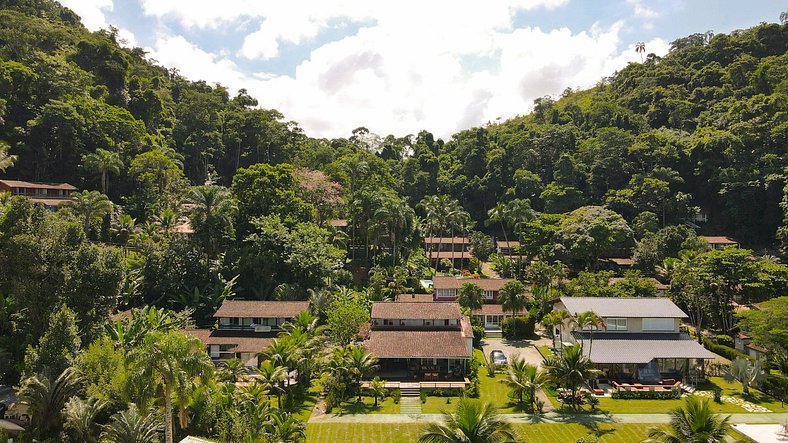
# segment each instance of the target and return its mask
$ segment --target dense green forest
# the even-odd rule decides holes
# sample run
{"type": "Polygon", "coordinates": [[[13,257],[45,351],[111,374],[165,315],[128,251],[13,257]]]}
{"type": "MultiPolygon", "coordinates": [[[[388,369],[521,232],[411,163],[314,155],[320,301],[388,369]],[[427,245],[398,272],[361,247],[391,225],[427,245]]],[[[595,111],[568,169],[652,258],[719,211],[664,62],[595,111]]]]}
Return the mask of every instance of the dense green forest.
{"type": "MultiPolygon", "coordinates": [[[[189,319],[162,313],[166,320],[137,319],[137,327],[165,324],[160,334],[188,324],[212,326],[214,312],[225,298],[310,300],[315,317],[328,325],[332,339],[344,345],[369,314],[358,308],[401,292],[421,290],[417,281],[439,271],[460,273],[445,262],[432,267],[421,248],[424,235],[469,235],[476,255],[469,272],[480,272],[479,261],[492,261],[498,273],[523,280],[542,301],[557,295],[654,295],[644,275],[672,284],[671,295],[699,327],[727,333],[735,324],[732,301],[762,301],[787,293],[788,268],[779,261],[788,251],[788,24],[767,23],[728,34],[698,33],[674,41],[666,57],[649,56],[641,63],[633,63],[589,89],[538,99],[528,115],[455,133],[449,140],[436,139],[430,132],[379,137],[361,126],[346,138],[317,139],[243,90],[233,95],[227,88],[188,79],[147,59],[143,49],[120,47],[114,30],[89,32],[74,13],[50,0],[0,0],[0,178],[71,183],[84,191],[68,206],[52,213],[20,197],[0,196],[0,381],[13,384],[48,367],[56,373],[74,364],[105,377],[120,357],[144,339],[105,349],[108,318],[117,311],[145,306],[185,312],[189,319]],[[600,258],[634,257],[634,267],[623,283],[607,286],[611,271],[600,271],[600,258]],[[747,249],[711,251],[697,235],[724,235],[736,238],[747,249]],[[494,255],[490,237],[521,241],[519,262],[494,255]],[[194,235],[181,235],[175,228],[188,219],[194,235]],[[331,219],[348,219],[346,231],[332,226],[331,219]],[[699,212],[708,215],[708,222],[692,221],[699,212]]],[[[150,404],[151,398],[117,391],[117,379],[96,380],[91,385],[120,412],[130,400],[150,404]]],[[[213,411],[213,419],[229,434],[239,417],[213,411]]],[[[782,336],[760,340],[776,349],[786,344],[782,336]]],[[[544,316],[545,304],[532,307],[532,315],[544,316]]],[[[218,436],[217,428],[199,430],[218,436]]]]}

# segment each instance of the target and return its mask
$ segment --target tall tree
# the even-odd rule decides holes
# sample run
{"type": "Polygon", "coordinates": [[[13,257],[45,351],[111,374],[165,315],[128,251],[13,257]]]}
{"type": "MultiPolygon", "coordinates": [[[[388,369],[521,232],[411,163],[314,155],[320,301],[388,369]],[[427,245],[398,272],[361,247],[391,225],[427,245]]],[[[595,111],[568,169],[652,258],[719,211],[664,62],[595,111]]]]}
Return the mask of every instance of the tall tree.
{"type": "Polygon", "coordinates": [[[228,189],[220,186],[207,185],[188,188],[182,202],[187,206],[190,220],[195,231],[195,235],[201,240],[208,256],[214,258],[223,240],[232,240],[234,236],[233,221],[237,208],[228,189]]]}
{"type": "Polygon", "coordinates": [[[514,280],[506,283],[499,291],[498,299],[498,303],[500,303],[504,312],[511,312],[513,316],[527,308],[528,302],[525,285],[518,281],[514,280]]]}
{"type": "Polygon", "coordinates": [[[43,375],[35,375],[24,380],[19,396],[23,400],[27,402],[30,411],[32,436],[39,439],[56,438],[63,425],[63,409],[69,399],[78,392],[80,379],[73,368],[68,368],[61,373],[50,377],[43,375]]]}
{"type": "Polygon", "coordinates": [[[577,409],[578,403],[576,396],[579,388],[586,383],[588,379],[600,372],[594,368],[593,363],[584,355],[582,347],[579,345],[565,346],[559,355],[554,355],[546,359],[542,365],[546,371],[550,379],[559,386],[571,390],[571,396],[570,402],[573,409],[577,409]]]}
{"type": "Polygon", "coordinates": [[[464,307],[472,310],[481,308],[484,302],[484,297],[483,290],[476,284],[469,282],[465,282],[457,292],[457,302],[464,307]]]}
{"type": "Polygon", "coordinates": [[[78,217],[82,219],[83,227],[85,234],[89,235],[93,223],[100,220],[105,216],[111,213],[114,207],[113,203],[103,194],[96,191],[81,191],[73,194],[74,200],[69,203],[70,207],[78,217]]]}
{"type": "Polygon", "coordinates": [[[105,427],[101,438],[117,443],[155,443],[160,441],[160,435],[163,429],[160,416],[154,411],[150,411],[143,415],[135,404],[131,404],[128,409],[113,415],[109,424],[105,427]]]}
{"type": "Polygon", "coordinates": [[[504,420],[489,403],[484,403],[474,400],[463,398],[459,403],[455,413],[444,413],[442,423],[428,423],[419,439],[419,443],[505,443],[518,441],[510,423],[504,420]]]}
{"type": "Polygon", "coordinates": [[[86,170],[100,175],[101,179],[101,192],[108,195],[109,179],[109,174],[118,175],[124,164],[117,153],[99,148],[93,153],[87,154],[82,157],[83,166],[86,170]]]}

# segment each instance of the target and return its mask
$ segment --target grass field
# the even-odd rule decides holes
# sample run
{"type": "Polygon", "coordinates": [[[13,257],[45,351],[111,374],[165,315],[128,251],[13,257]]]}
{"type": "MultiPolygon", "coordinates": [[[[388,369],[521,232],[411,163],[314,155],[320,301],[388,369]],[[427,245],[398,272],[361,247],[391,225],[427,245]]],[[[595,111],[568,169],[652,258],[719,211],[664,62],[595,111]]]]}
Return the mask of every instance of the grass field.
{"type": "MultiPolygon", "coordinates": [[[[575,424],[519,424],[513,426],[519,437],[518,441],[526,441],[532,443],[572,443],[582,436],[591,435],[596,435],[601,443],[638,443],[646,438],[648,428],[654,425],[644,424],[601,424],[597,426],[575,424]]],[[[336,442],[349,443],[411,443],[417,441],[424,424],[400,424],[390,423],[368,424],[330,423],[308,424],[307,431],[307,443],[332,443],[336,442]]]]}

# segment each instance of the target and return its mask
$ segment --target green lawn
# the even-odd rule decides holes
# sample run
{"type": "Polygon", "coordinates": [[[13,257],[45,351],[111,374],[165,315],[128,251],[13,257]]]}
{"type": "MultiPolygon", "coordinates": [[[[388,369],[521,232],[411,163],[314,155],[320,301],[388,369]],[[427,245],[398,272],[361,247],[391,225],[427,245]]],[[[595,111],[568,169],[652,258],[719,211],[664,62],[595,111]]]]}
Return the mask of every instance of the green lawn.
{"type": "Polygon", "coordinates": [[[543,345],[541,346],[536,346],[537,351],[539,352],[542,357],[542,358],[546,359],[552,356],[553,356],[553,351],[547,346],[543,345]]]}
{"type": "MultiPolygon", "coordinates": [[[[526,441],[532,443],[560,443],[573,442],[584,435],[597,435],[602,443],[639,443],[646,438],[648,428],[654,425],[644,424],[618,424],[601,424],[597,426],[576,424],[518,424],[513,427],[520,437],[517,441],[526,441]]],[[[336,442],[351,443],[409,443],[417,441],[424,424],[408,424],[386,423],[373,424],[329,423],[308,424],[307,431],[307,443],[332,443],[336,442]]]]}
{"type": "Polygon", "coordinates": [[[374,405],[374,398],[365,396],[361,403],[357,402],[357,397],[342,403],[341,407],[333,409],[332,413],[337,414],[367,414],[371,413],[384,414],[399,414],[399,405],[394,403],[393,397],[387,397],[385,400],[379,399],[377,408],[374,405]]]}
{"type": "Polygon", "coordinates": [[[299,420],[306,422],[310,417],[322,387],[313,384],[309,389],[304,397],[299,399],[300,403],[295,412],[295,417],[299,420]]]}

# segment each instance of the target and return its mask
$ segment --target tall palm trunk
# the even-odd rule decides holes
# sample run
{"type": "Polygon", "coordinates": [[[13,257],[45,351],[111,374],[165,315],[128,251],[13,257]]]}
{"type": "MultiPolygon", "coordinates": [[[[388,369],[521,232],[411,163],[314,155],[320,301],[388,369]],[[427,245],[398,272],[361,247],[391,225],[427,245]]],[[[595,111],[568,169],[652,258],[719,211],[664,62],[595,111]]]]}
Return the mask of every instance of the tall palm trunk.
{"type": "Polygon", "coordinates": [[[108,172],[105,170],[102,171],[101,181],[102,193],[106,195],[108,191],[108,172]]]}
{"type": "Polygon", "coordinates": [[[172,409],[171,388],[168,383],[164,382],[165,418],[165,443],[173,443],[173,430],[172,409]]]}

